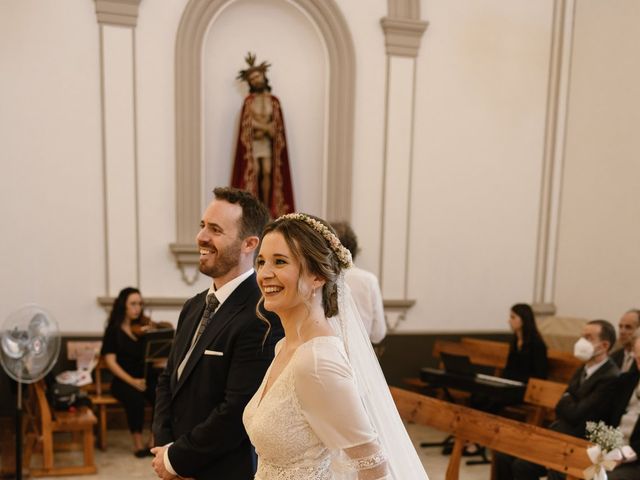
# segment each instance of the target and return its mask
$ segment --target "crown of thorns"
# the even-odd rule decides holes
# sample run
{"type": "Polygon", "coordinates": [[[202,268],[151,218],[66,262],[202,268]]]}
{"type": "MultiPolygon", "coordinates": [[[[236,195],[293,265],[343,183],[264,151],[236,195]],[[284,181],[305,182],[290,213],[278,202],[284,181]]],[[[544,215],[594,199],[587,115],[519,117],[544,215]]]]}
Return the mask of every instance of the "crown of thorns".
{"type": "Polygon", "coordinates": [[[249,74],[255,71],[259,71],[264,75],[268,69],[271,65],[264,61],[258,65],[255,64],[256,60],[256,55],[250,52],[248,52],[245,58],[245,60],[249,68],[240,70],[236,78],[244,81],[248,81],[249,74]]]}

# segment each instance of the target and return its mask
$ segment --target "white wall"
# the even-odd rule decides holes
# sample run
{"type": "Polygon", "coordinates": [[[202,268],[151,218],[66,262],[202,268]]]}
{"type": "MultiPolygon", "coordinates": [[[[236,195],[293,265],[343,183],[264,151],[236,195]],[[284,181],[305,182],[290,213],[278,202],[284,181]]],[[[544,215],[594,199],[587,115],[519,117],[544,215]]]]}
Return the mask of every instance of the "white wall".
{"type": "MultiPolygon", "coordinates": [[[[417,60],[410,213],[408,295],[417,301],[400,328],[403,331],[506,330],[506,312],[511,303],[532,300],[546,107],[553,0],[431,0],[422,2],[422,18],[429,22],[417,60]]],[[[0,2],[0,213],[3,223],[1,239],[0,320],[24,302],[36,301],[53,312],[66,332],[100,332],[106,314],[95,302],[105,291],[99,32],[93,3],[85,0],[5,0],[0,2]]],[[[634,47],[638,45],[638,6],[635,2],[577,2],[564,173],[562,188],[555,300],[560,314],[609,318],[634,304],[640,284],[638,269],[640,227],[634,182],[640,173],[638,136],[632,131],[638,125],[640,69],[634,47]]],[[[300,89],[295,84],[310,85],[310,91],[326,92],[328,70],[326,52],[312,24],[290,2],[241,0],[224,10],[206,40],[212,53],[205,61],[212,82],[204,86],[206,110],[215,135],[205,142],[205,154],[228,168],[242,92],[232,80],[249,48],[273,63],[271,78],[275,93],[282,99],[287,131],[296,158],[300,158],[302,144],[320,159],[325,143],[317,143],[317,126],[326,114],[323,93],[300,99],[300,89]],[[271,19],[283,31],[287,21],[293,22],[289,32],[300,44],[293,44],[290,36],[263,33],[232,43],[231,35],[239,13],[258,8],[262,13],[246,22],[256,29],[271,19]],[[314,66],[299,73],[290,66],[307,50],[314,66]],[[324,115],[307,122],[292,121],[307,109],[324,115]],[[210,47],[218,42],[230,43],[229,52],[210,47]],[[262,53],[262,42],[274,52],[262,53]]],[[[167,245],[175,240],[175,34],[187,0],[142,1],[135,36],[140,286],[144,294],[156,297],[185,297],[209,285],[205,277],[189,287],[182,280],[167,245]]],[[[387,57],[379,19],[387,14],[387,1],[338,1],[352,35],[356,54],[353,223],[363,245],[359,264],[378,273],[380,266],[387,57]]],[[[300,207],[314,210],[318,202],[318,185],[292,165],[300,207]]],[[[205,194],[221,177],[207,164],[205,194]]],[[[176,320],[177,309],[153,312],[156,319],[176,320]]]]}
{"type": "Polygon", "coordinates": [[[632,0],[605,3],[581,1],[577,3],[567,136],[565,166],[559,234],[556,300],[559,311],[587,318],[605,318],[615,323],[626,309],[640,305],[640,191],[639,186],[640,170],[640,56],[637,49],[640,44],[640,4],[632,0]]]}
{"type": "Polygon", "coordinates": [[[423,41],[418,67],[410,248],[409,297],[419,299],[402,328],[408,330],[505,329],[509,306],[518,301],[531,302],[541,172],[552,2],[503,1],[428,1],[423,11],[430,24],[423,41]]]}
{"type": "Polygon", "coordinates": [[[25,303],[37,302],[53,313],[63,329],[100,330],[104,317],[94,299],[104,291],[104,248],[100,102],[98,32],[93,3],[82,0],[60,2],[55,0],[0,1],[0,216],[2,223],[0,238],[0,325],[8,313],[25,303]]]}

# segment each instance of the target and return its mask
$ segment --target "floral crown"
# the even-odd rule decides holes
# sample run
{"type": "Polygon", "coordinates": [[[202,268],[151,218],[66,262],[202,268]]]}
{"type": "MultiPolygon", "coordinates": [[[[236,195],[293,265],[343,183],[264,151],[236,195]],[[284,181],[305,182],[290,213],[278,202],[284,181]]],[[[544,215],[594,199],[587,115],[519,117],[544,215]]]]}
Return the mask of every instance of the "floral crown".
{"type": "Polygon", "coordinates": [[[336,255],[342,268],[349,268],[353,265],[351,252],[346,248],[342,244],[336,235],[323,223],[303,213],[291,213],[280,216],[276,220],[276,222],[286,219],[296,220],[304,222],[317,232],[321,234],[328,243],[331,249],[336,255]]]}

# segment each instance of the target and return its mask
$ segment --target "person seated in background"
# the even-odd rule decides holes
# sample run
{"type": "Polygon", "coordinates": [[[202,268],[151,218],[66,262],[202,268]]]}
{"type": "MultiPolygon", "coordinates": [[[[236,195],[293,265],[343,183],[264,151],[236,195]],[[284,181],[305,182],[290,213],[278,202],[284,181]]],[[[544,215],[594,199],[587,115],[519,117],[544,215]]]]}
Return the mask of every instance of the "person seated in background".
{"type": "MultiPolygon", "coordinates": [[[[615,329],[611,323],[605,320],[593,320],[584,325],[582,335],[574,345],[574,354],[579,360],[587,362],[578,369],[570,381],[567,389],[556,406],[556,419],[549,428],[560,433],[585,438],[586,421],[607,421],[609,417],[609,406],[615,393],[615,382],[619,375],[619,369],[609,357],[609,352],[616,340],[615,329]]],[[[542,476],[548,475],[549,480],[564,478],[562,473],[547,471],[545,467],[501,453],[495,453],[496,480],[523,480],[538,479],[542,476]]]]}
{"type": "Polygon", "coordinates": [[[632,349],[634,334],[640,325],[640,310],[636,309],[630,309],[620,318],[619,325],[619,342],[620,348],[614,351],[611,355],[613,361],[623,373],[637,368],[632,349]]]}
{"type": "Polygon", "coordinates": [[[153,407],[155,400],[155,376],[152,372],[144,379],[144,354],[143,341],[134,334],[132,329],[137,325],[147,323],[143,318],[143,303],[139,289],[128,287],[120,291],[113,304],[102,341],[102,348],[101,352],[107,366],[114,376],[111,386],[111,394],[120,401],[125,410],[128,427],[132,435],[135,456],[141,458],[147,456],[151,456],[150,447],[153,443],[151,438],[145,448],[142,438],[145,402],[149,402],[153,407]]]}
{"type": "Polygon", "coordinates": [[[512,306],[510,311],[509,324],[513,334],[510,344],[508,359],[503,373],[503,377],[526,383],[530,377],[546,379],[548,370],[547,347],[537,328],[533,311],[529,304],[520,303],[512,306]]]}
{"type": "MultiPolygon", "coordinates": [[[[547,347],[537,328],[533,311],[530,305],[519,302],[511,307],[509,317],[509,325],[513,333],[510,343],[510,347],[506,365],[502,377],[526,383],[532,377],[546,379],[548,370],[547,347]]],[[[503,399],[483,394],[474,393],[471,397],[469,405],[473,408],[491,413],[497,413],[509,404],[503,399]]],[[[483,449],[474,444],[467,444],[462,454],[469,456],[483,453],[483,449]]]]}
{"type": "MultiPolygon", "coordinates": [[[[377,277],[372,273],[354,266],[345,271],[345,281],[350,288],[357,309],[373,344],[380,343],[385,337],[387,330],[381,291],[377,277]]],[[[332,225],[340,241],[350,252],[354,262],[359,251],[357,237],[348,222],[334,222],[332,225]]]]}
{"type": "Polygon", "coordinates": [[[619,428],[623,435],[624,445],[630,446],[636,454],[634,459],[633,455],[617,465],[615,469],[607,474],[609,480],[636,480],[640,478],[640,461],[637,456],[640,451],[640,351],[640,335],[637,331],[630,341],[635,367],[620,375],[615,386],[615,395],[611,403],[611,414],[609,425],[619,428]]]}

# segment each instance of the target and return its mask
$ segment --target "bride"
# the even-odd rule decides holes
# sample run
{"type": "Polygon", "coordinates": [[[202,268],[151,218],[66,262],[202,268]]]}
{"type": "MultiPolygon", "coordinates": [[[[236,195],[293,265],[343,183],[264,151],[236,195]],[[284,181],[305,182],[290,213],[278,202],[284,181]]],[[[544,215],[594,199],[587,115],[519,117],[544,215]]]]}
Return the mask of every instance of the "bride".
{"type": "Polygon", "coordinates": [[[263,295],[264,308],[279,314],[286,336],[276,345],[276,355],[259,388],[245,409],[243,419],[247,432],[258,453],[256,480],[326,480],[347,479],[370,480],[384,479],[403,480],[427,480],[427,476],[400,419],[350,294],[343,281],[343,270],[351,266],[351,255],[324,221],[308,215],[295,213],[283,216],[266,226],[256,264],[258,282],[263,295]]]}

